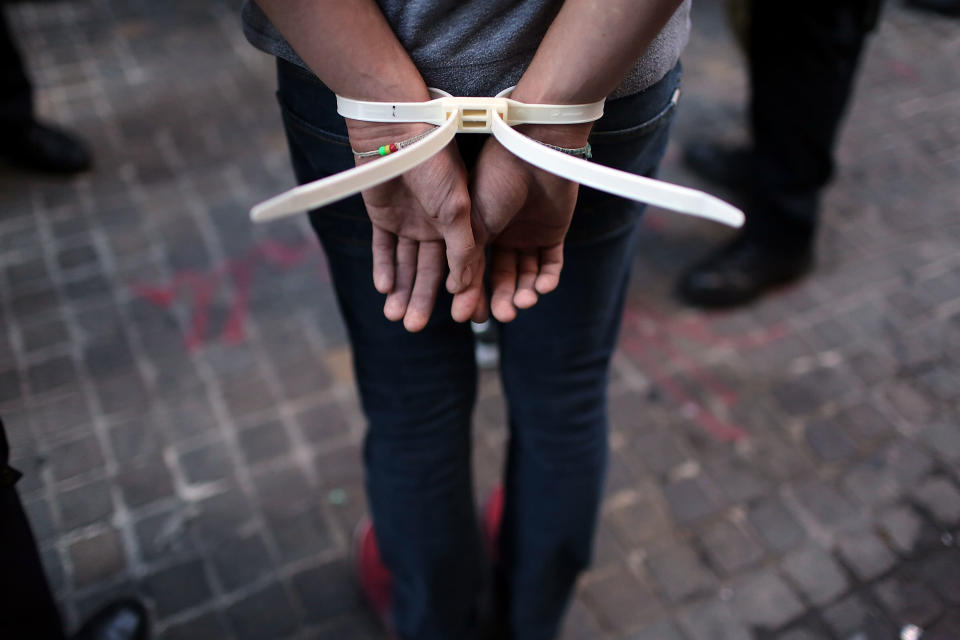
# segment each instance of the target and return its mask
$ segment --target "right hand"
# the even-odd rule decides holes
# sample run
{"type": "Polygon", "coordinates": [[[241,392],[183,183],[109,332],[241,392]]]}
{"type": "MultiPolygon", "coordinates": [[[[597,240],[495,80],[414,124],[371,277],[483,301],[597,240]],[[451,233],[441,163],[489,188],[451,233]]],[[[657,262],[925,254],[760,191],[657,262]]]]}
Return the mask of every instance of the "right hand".
{"type": "MultiPolygon", "coordinates": [[[[451,144],[428,160],[398,177],[361,193],[373,227],[373,276],[376,289],[387,296],[383,312],[390,321],[403,320],[405,328],[412,332],[422,330],[429,320],[444,273],[449,265],[446,287],[454,296],[450,314],[456,322],[463,322],[470,318],[481,319],[485,316],[485,298],[483,290],[483,248],[477,244],[471,226],[471,207],[465,168],[455,145],[451,144]]],[[[351,146],[358,151],[366,151],[411,138],[431,128],[422,124],[373,123],[347,120],[351,146]]],[[[379,158],[357,159],[357,164],[376,162],[379,158]]]]}
{"type": "MultiPolygon", "coordinates": [[[[558,286],[563,263],[564,240],[572,220],[578,193],[578,184],[537,168],[508,151],[492,137],[484,145],[473,173],[471,189],[475,230],[480,240],[491,244],[490,284],[492,291],[489,307],[495,318],[504,323],[515,319],[519,309],[526,309],[535,305],[539,297],[552,291],[558,286]]],[[[592,124],[582,125],[525,125],[520,130],[535,139],[564,147],[577,148],[586,145],[592,124]]]]}

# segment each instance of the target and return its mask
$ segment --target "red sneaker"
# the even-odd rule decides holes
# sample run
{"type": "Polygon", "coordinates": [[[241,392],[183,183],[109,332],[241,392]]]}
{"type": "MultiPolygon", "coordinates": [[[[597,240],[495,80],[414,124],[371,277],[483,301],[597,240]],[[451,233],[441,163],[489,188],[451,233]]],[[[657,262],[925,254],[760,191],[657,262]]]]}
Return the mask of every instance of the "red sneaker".
{"type": "MultiPolygon", "coordinates": [[[[388,568],[383,564],[377,545],[374,531],[371,520],[365,517],[357,525],[354,536],[356,569],[359,585],[365,599],[392,639],[396,637],[392,629],[391,616],[391,576],[388,568]]],[[[483,539],[488,556],[494,564],[498,560],[500,531],[504,507],[505,491],[502,484],[496,486],[489,495],[482,514],[483,539]]]]}
{"type": "Polygon", "coordinates": [[[491,492],[488,497],[482,513],[483,540],[488,557],[494,565],[499,561],[499,551],[500,529],[502,521],[505,501],[505,490],[503,484],[498,484],[491,492]]]}
{"type": "Polygon", "coordinates": [[[362,593],[367,603],[388,632],[391,638],[395,637],[392,628],[390,615],[391,611],[391,576],[387,567],[383,563],[377,545],[371,520],[365,517],[358,524],[355,531],[355,559],[358,582],[362,593]]]}

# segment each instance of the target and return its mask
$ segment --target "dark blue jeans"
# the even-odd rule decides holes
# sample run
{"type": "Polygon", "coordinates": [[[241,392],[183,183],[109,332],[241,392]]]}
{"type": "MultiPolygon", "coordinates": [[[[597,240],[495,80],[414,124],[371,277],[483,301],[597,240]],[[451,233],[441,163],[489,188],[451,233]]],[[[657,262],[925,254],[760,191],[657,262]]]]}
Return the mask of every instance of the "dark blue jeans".
{"type": "MultiPolygon", "coordinates": [[[[364,448],[368,497],[382,554],[394,578],[393,613],[396,630],[404,639],[447,640],[475,637],[485,572],[476,519],[471,474],[471,423],[477,377],[470,326],[450,320],[450,296],[442,290],[427,328],[413,335],[383,317],[383,300],[372,284],[371,227],[359,196],[311,213],[311,221],[326,252],[341,311],[350,336],[360,397],[369,425],[364,448]]],[[[589,189],[582,189],[566,244],[560,287],[500,329],[501,367],[510,420],[505,513],[501,533],[496,602],[505,630],[499,638],[546,640],[555,637],[576,579],[589,562],[607,458],[606,394],[609,362],[616,343],[641,206],[589,189]]],[[[280,61],[278,93],[295,170],[301,184],[354,166],[344,122],[336,112],[334,95],[313,76],[298,67],[280,61]]],[[[680,67],[642,94],[609,102],[591,137],[595,161],[645,175],[653,175],[666,147],[680,67]]],[[[485,136],[461,135],[456,139],[468,168],[473,164],[485,136]]]]}

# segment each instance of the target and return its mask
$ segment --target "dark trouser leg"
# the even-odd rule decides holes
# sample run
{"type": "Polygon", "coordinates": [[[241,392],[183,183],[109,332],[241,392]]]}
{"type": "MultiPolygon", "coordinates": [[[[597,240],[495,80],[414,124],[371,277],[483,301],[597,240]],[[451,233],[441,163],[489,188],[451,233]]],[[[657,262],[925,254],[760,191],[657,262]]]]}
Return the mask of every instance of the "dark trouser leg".
{"type": "Polygon", "coordinates": [[[15,44],[3,8],[0,1],[0,128],[21,123],[33,116],[32,89],[24,65],[15,44]]]}
{"type": "Polygon", "coordinates": [[[7,447],[2,421],[0,421],[0,638],[32,638],[58,640],[64,638],[62,623],[45,576],[34,537],[16,491],[10,482],[14,475],[8,470],[7,447]]]}
{"type": "MultiPolygon", "coordinates": [[[[508,630],[496,637],[517,640],[548,640],[555,638],[577,578],[589,563],[606,468],[608,427],[606,405],[609,363],[616,345],[640,218],[640,206],[584,189],[566,241],[563,272],[557,290],[540,298],[535,308],[521,311],[515,321],[501,326],[501,369],[509,407],[511,433],[506,474],[506,500],[500,541],[501,559],[497,577],[508,630]]],[[[642,95],[610,103],[592,138],[595,161],[652,176],[665,150],[669,132],[671,99],[679,81],[679,69],[642,95]]]]}
{"type": "Polygon", "coordinates": [[[477,383],[470,326],[456,324],[449,318],[450,296],[441,295],[428,327],[418,334],[408,334],[399,323],[389,323],[382,315],[383,296],[373,289],[369,249],[346,251],[332,228],[318,224],[340,305],[350,335],[359,390],[368,425],[364,448],[367,493],[380,552],[392,575],[393,622],[400,637],[413,640],[469,639],[476,625],[482,580],[481,550],[474,508],[471,467],[471,419],[477,383]]]}
{"type": "MultiPolygon", "coordinates": [[[[482,553],[474,509],[470,457],[470,430],[476,383],[472,333],[468,325],[454,323],[449,315],[451,297],[442,290],[427,328],[416,334],[407,333],[401,324],[387,321],[382,312],[384,297],[372,287],[371,226],[358,196],[312,214],[312,221],[326,252],[341,312],[350,336],[357,381],[368,426],[364,449],[368,496],[379,550],[392,575],[393,622],[397,633],[406,640],[469,640],[476,626],[482,581],[482,553]]],[[[334,95],[314,78],[288,64],[279,63],[279,84],[290,151],[300,183],[354,166],[342,118],[336,114],[334,95]]]]}
{"type": "Polygon", "coordinates": [[[752,100],[750,107],[752,130],[761,173],[758,177],[756,199],[750,208],[748,228],[770,242],[792,243],[811,240],[816,225],[819,194],[833,174],[833,151],[840,123],[851,95],[857,66],[866,36],[874,25],[880,4],[880,0],[839,0],[835,2],[773,2],[754,0],[751,4],[751,21],[748,40],[752,100]]]}
{"type": "Polygon", "coordinates": [[[16,492],[13,487],[0,488],[0,592],[0,638],[41,638],[55,640],[65,637],[60,618],[47,582],[32,533],[16,492]]]}
{"type": "Polygon", "coordinates": [[[509,402],[511,433],[506,474],[506,501],[501,539],[502,587],[506,592],[510,635],[512,639],[547,640],[555,637],[577,577],[589,565],[594,530],[602,493],[607,457],[606,392],[609,362],[616,343],[637,227],[629,225],[613,236],[595,243],[567,247],[560,287],[501,329],[501,358],[504,386],[509,402]]]}

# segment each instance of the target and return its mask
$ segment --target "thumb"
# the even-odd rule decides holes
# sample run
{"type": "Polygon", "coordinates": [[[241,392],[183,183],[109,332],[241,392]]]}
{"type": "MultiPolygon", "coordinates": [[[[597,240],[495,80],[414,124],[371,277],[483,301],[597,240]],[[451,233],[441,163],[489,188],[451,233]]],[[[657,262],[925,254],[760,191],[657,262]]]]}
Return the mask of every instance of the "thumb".
{"type": "Polygon", "coordinates": [[[479,258],[482,254],[482,246],[476,243],[470,221],[470,217],[465,215],[447,226],[443,231],[443,236],[446,248],[446,255],[450,272],[447,282],[447,289],[452,293],[456,293],[466,288],[478,277],[482,277],[482,271],[478,274],[478,266],[479,258]]]}

